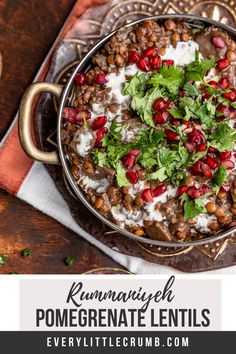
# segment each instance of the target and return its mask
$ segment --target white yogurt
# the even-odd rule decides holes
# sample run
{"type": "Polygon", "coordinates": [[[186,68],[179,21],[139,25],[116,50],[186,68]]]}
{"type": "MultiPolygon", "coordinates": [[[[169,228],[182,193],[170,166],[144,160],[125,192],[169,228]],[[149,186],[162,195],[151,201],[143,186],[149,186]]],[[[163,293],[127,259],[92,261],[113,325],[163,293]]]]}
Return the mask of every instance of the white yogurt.
{"type": "Polygon", "coordinates": [[[177,44],[175,48],[171,45],[170,46],[166,48],[166,53],[160,58],[164,59],[170,59],[174,60],[174,64],[177,66],[183,66],[188,64],[195,60],[195,52],[199,50],[199,47],[198,43],[192,40],[187,41],[189,42],[183,42],[181,41],[177,42],[177,44]]]}
{"type": "Polygon", "coordinates": [[[78,183],[81,183],[82,181],[83,189],[84,187],[86,191],[89,188],[96,190],[97,193],[101,193],[105,192],[108,186],[109,186],[109,182],[108,179],[104,178],[97,180],[92,180],[94,179],[87,177],[89,176],[82,176],[78,183]]]}
{"type": "Polygon", "coordinates": [[[208,226],[209,222],[217,220],[217,218],[213,215],[205,214],[201,214],[197,216],[197,222],[194,226],[201,232],[206,233],[211,232],[210,228],[208,226]]]}
{"type": "Polygon", "coordinates": [[[85,157],[85,156],[88,152],[91,146],[91,143],[94,137],[93,138],[93,134],[90,130],[86,130],[84,133],[79,135],[79,141],[76,146],[76,149],[78,153],[81,157],[85,157]]]}

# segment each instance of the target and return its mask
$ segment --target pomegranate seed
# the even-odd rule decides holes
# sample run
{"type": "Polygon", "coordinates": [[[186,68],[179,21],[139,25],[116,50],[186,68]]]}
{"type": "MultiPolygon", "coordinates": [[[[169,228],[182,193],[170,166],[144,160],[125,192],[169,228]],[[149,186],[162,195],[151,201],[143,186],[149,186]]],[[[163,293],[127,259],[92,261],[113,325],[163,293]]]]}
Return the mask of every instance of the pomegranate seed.
{"type": "Polygon", "coordinates": [[[133,184],[136,184],[138,180],[139,176],[137,171],[135,170],[130,170],[132,171],[127,171],[126,174],[127,179],[133,184]]]}
{"type": "Polygon", "coordinates": [[[63,118],[64,120],[69,122],[72,123],[76,123],[76,121],[77,109],[74,107],[64,107],[63,112],[63,118]]]}
{"type": "Polygon", "coordinates": [[[180,123],[181,123],[188,127],[192,126],[191,125],[191,123],[189,121],[182,119],[181,118],[180,123]]]}
{"type": "Polygon", "coordinates": [[[180,139],[179,135],[174,132],[170,130],[167,129],[164,131],[166,135],[168,140],[171,141],[176,142],[180,140],[180,139]]]}
{"type": "Polygon", "coordinates": [[[192,143],[187,141],[185,144],[186,147],[189,152],[191,152],[195,151],[196,146],[194,146],[196,145],[192,143]]]}
{"type": "Polygon", "coordinates": [[[205,144],[203,144],[205,143],[201,144],[198,146],[197,146],[196,150],[197,152],[202,151],[206,151],[207,148],[205,144]]]}
{"type": "Polygon", "coordinates": [[[218,167],[218,164],[215,160],[215,159],[209,156],[206,156],[206,162],[210,168],[214,169],[218,167]]]}
{"type": "Polygon", "coordinates": [[[150,47],[146,49],[142,52],[141,57],[142,58],[153,56],[157,53],[157,49],[154,47],[150,47]]]}
{"type": "Polygon", "coordinates": [[[198,130],[194,129],[193,131],[188,134],[188,140],[194,144],[196,145],[200,145],[200,144],[204,143],[204,138],[203,136],[198,130]]]}
{"type": "Polygon", "coordinates": [[[222,95],[229,101],[234,102],[236,99],[236,90],[234,89],[230,90],[232,91],[226,92],[222,95]]]}
{"type": "Polygon", "coordinates": [[[194,199],[198,197],[198,189],[194,186],[193,186],[189,188],[187,193],[190,198],[194,199]]]}
{"type": "Polygon", "coordinates": [[[147,188],[143,190],[141,194],[141,198],[146,202],[148,203],[153,202],[154,198],[153,200],[153,193],[151,189],[149,188],[147,188]]]}
{"type": "Polygon", "coordinates": [[[231,155],[232,157],[232,152],[228,151],[224,151],[226,152],[220,152],[220,157],[221,161],[225,160],[230,159],[231,155]]]}
{"type": "Polygon", "coordinates": [[[83,73],[79,73],[75,76],[74,81],[76,85],[84,85],[86,81],[86,75],[83,73]]]}
{"type": "Polygon", "coordinates": [[[229,67],[230,65],[230,61],[228,59],[224,58],[225,59],[219,59],[217,62],[216,69],[219,71],[221,71],[229,67]]]}
{"type": "Polygon", "coordinates": [[[179,187],[177,191],[176,197],[178,198],[182,196],[182,195],[188,191],[189,187],[187,185],[183,185],[179,187]]]}
{"type": "Polygon", "coordinates": [[[236,116],[236,109],[235,109],[231,107],[229,109],[230,112],[229,115],[231,119],[235,118],[236,116]]]}
{"type": "Polygon", "coordinates": [[[90,112],[87,110],[80,110],[82,111],[78,111],[76,115],[76,121],[79,122],[83,122],[85,118],[87,120],[91,118],[91,112],[90,112]]]}
{"type": "Polygon", "coordinates": [[[130,154],[128,154],[124,156],[122,160],[124,167],[125,167],[130,170],[131,169],[133,168],[135,161],[135,156],[130,154]]]}
{"type": "Polygon", "coordinates": [[[212,80],[208,82],[208,85],[212,86],[215,90],[219,90],[220,88],[217,82],[213,80],[212,80]]]}
{"type": "Polygon", "coordinates": [[[228,160],[224,160],[222,163],[222,165],[224,165],[228,171],[229,170],[230,170],[235,168],[235,164],[232,160],[226,159],[228,160]]]}
{"type": "Polygon", "coordinates": [[[149,57],[149,61],[150,69],[153,70],[157,70],[161,67],[162,61],[160,56],[158,55],[156,55],[152,57],[149,57]]]}
{"type": "Polygon", "coordinates": [[[96,146],[98,146],[101,142],[102,139],[107,132],[109,130],[105,127],[103,127],[97,130],[97,137],[95,143],[96,146]]]}
{"type": "Polygon", "coordinates": [[[108,81],[108,80],[105,74],[103,73],[99,73],[97,74],[96,74],[93,80],[93,82],[97,84],[102,85],[106,84],[108,81]]]}
{"type": "Polygon", "coordinates": [[[152,107],[153,111],[156,112],[164,110],[166,107],[166,103],[164,99],[162,98],[158,98],[153,102],[152,107]]]}
{"type": "Polygon", "coordinates": [[[164,124],[168,121],[169,117],[169,116],[168,112],[164,111],[157,113],[154,114],[153,119],[157,124],[164,124]]]}
{"type": "Polygon", "coordinates": [[[212,42],[215,46],[215,47],[220,48],[221,48],[221,49],[225,47],[225,43],[223,39],[222,38],[218,36],[215,36],[211,38],[212,42]]]}
{"type": "Polygon", "coordinates": [[[219,116],[217,117],[220,118],[222,118],[220,117],[224,118],[229,116],[230,114],[230,109],[226,106],[221,103],[217,106],[217,110],[219,113],[223,113],[219,116]]]}
{"type": "Polygon", "coordinates": [[[107,118],[104,114],[104,116],[100,116],[94,119],[92,126],[92,129],[95,130],[96,130],[102,127],[106,124],[107,120],[107,118]]]}
{"type": "Polygon", "coordinates": [[[223,77],[219,80],[219,84],[222,89],[227,89],[231,84],[231,78],[229,77],[223,77]]]}
{"type": "Polygon", "coordinates": [[[221,191],[228,192],[231,188],[229,183],[223,183],[220,189],[221,191]]]}
{"type": "Polygon", "coordinates": [[[139,59],[139,61],[137,63],[137,67],[142,71],[149,71],[150,69],[149,65],[148,60],[147,58],[142,58],[144,59],[139,59]]]}
{"type": "Polygon", "coordinates": [[[202,196],[207,193],[211,190],[210,187],[205,184],[202,185],[202,186],[198,188],[198,197],[202,196]]]}
{"type": "Polygon", "coordinates": [[[202,100],[208,100],[211,96],[211,94],[209,92],[205,91],[202,93],[202,100]]]}
{"type": "Polygon", "coordinates": [[[210,168],[207,164],[203,163],[202,164],[202,171],[204,175],[207,179],[210,179],[212,177],[212,173],[210,168]]]}
{"type": "Polygon", "coordinates": [[[153,191],[153,196],[156,197],[160,196],[162,194],[166,191],[166,186],[164,184],[157,186],[153,191]]]}
{"type": "Polygon", "coordinates": [[[210,146],[208,149],[208,152],[213,153],[218,153],[218,150],[215,148],[210,146]]]}
{"type": "Polygon", "coordinates": [[[139,53],[137,51],[133,51],[129,54],[128,59],[131,64],[134,64],[138,62],[139,60],[139,53]]]}
{"type": "Polygon", "coordinates": [[[172,65],[174,65],[174,60],[168,59],[164,59],[166,60],[162,60],[162,64],[166,65],[167,69],[168,68],[172,65]]]}
{"type": "Polygon", "coordinates": [[[139,155],[140,154],[140,150],[138,149],[133,149],[129,151],[128,154],[131,155],[135,156],[135,157],[139,155]]]}
{"type": "Polygon", "coordinates": [[[194,175],[198,175],[202,173],[202,161],[198,160],[191,168],[191,170],[194,175]]]}

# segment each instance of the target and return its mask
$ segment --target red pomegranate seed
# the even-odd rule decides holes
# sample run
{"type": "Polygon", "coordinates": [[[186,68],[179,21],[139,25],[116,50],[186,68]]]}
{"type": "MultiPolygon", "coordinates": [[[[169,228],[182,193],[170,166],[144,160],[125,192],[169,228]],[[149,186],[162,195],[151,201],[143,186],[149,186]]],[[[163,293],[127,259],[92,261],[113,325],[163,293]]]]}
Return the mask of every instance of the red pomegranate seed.
{"type": "Polygon", "coordinates": [[[230,112],[229,115],[231,119],[235,118],[236,116],[236,109],[235,109],[231,107],[229,109],[230,112]]]}
{"type": "Polygon", "coordinates": [[[211,38],[212,42],[217,48],[221,48],[221,49],[225,47],[225,43],[223,39],[222,38],[218,36],[215,36],[211,38]]]}
{"type": "Polygon", "coordinates": [[[74,81],[76,85],[84,85],[86,81],[86,74],[83,73],[79,73],[75,76],[74,81]]]}
{"type": "Polygon", "coordinates": [[[139,176],[137,171],[135,170],[129,170],[131,171],[127,171],[126,174],[127,179],[133,184],[136,184],[138,180],[139,176]]]}
{"type": "Polygon", "coordinates": [[[141,58],[143,59],[139,59],[139,61],[137,63],[137,67],[142,71],[148,71],[150,70],[149,63],[147,58],[141,58]]]}
{"type": "Polygon", "coordinates": [[[215,90],[219,90],[220,88],[217,82],[213,80],[212,80],[208,82],[208,85],[212,86],[215,90]]]}
{"type": "Polygon", "coordinates": [[[222,89],[226,89],[231,85],[231,81],[232,81],[230,77],[223,77],[219,80],[219,84],[222,89]]]}
{"type": "Polygon", "coordinates": [[[97,137],[95,143],[96,146],[98,146],[101,142],[102,139],[107,132],[109,130],[105,127],[103,127],[97,130],[97,137]]]}
{"type": "Polygon", "coordinates": [[[199,145],[203,143],[204,143],[204,138],[203,136],[198,130],[194,129],[193,131],[188,134],[188,140],[194,144],[199,145]]]}
{"type": "Polygon", "coordinates": [[[166,191],[166,186],[163,184],[162,184],[158,186],[153,190],[153,196],[156,197],[160,196],[162,194],[166,191]]]}
{"type": "Polygon", "coordinates": [[[135,156],[130,154],[128,154],[124,156],[122,160],[124,167],[125,167],[130,170],[131,169],[133,168],[135,161],[135,156]]]}
{"type": "Polygon", "coordinates": [[[106,84],[108,81],[108,80],[105,74],[103,73],[99,73],[97,74],[96,74],[93,80],[93,82],[97,84],[102,85],[106,84]]]}
{"type": "Polygon", "coordinates": [[[188,191],[189,187],[187,185],[183,185],[179,187],[177,191],[176,197],[178,198],[182,196],[182,195],[188,191]]]}
{"type": "Polygon", "coordinates": [[[64,107],[63,112],[63,118],[64,120],[69,122],[72,123],[76,123],[76,116],[78,112],[76,108],[74,107],[64,107]]]}
{"type": "Polygon", "coordinates": [[[210,92],[206,91],[202,92],[202,99],[204,100],[208,100],[211,96],[210,92]]]}
{"type": "Polygon", "coordinates": [[[224,151],[226,152],[220,152],[220,156],[219,154],[221,161],[225,160],[230,159],[231,155],[232,157],[232,152],[228,151],[224,151]]]}
{"type": "Polygon", "coordinates": [[[128,154],[135,156],[135,157],[139,155],[140,154],[140,150],[138,149],[133,149],[129,151],[128,154]]]}
{"type": "Polygon", "coordinates": [[[141,57],[141,58],[153,56],[157,53],[157,48],[154,47],[150,47],[146,49],[142,52],[141,57]]]}
{"type": "Polygon", "coordinates": [[[198,145],[196,149],[197,152],[201,151],[205,151],[207,148],[205,144],[204,143],[199,145],[198,145]]]}
{"type": "Polygon", "coordinates": [[[202,186],[198,188],[198,197],[202,196],[207,193],[211,190],[209,186],[205,184],[202,185],[202,186]]]}
{"type": "Polygon", "coordinates": [[[153,111],[156,112],[164,110],[166,107],[166,101],[162,98],[160,98],[162,97],[158,98],[153,102],[152,107],[153,111]]]}
{"type": "Polygon", "coordinates": [[[229,183],[223,183],[220,189],[221,191],[228,192],[231,188],[229,183]]]}
{"type": "Polygon", "coordinates": [[[202,161],[198,160],[191,168],[191,170],[194,175],[198,175],[202,173],[202,161]]]}
{"type": "Polygon", "coordinates": [[[236,90],[234,89],[230,90],[232,91],[226,92],[222,95],[229,101],[234,102],[236,99],[236,90]]]}
{"type": "Polygon", "coordinates": [[[162,64],[166,65],[168,69],[171,65],[174,65],[174,60],[168,59],[164,59],[166,60],[162,60],[162,64]]]}
{"type": "Polygon", "coordinates": [[[188,151],[191,152],[195,151],[196,147],[195,144],[192,143],[187,141],[186,143],[185,141],[185,145],[188,151]]]}
{"type": "Polygon", "coordinates": [[[156,55],[152,57],[149,57],[149,61],[150,69],[153,70],[157,70],[161,67],[162,61],[160,56],[158,55],[156,55]]]}
{"type": "Polygon", "coordinates": [[[209,167],[213,169],[217,168],[218,166],[218,164],[215,160],[215,159],[209,156],[206,156],[206,162],[209,167]]]}
{"type": "Polygon", "coordinates": [[[96,130],[102,127],[106,124],[107,120],[107,118],[104,114],[104,116],[100,116],[94,119],[92,126],[92,129],[95,130],[96,130]]]}
{"type": "Polygon", "coordinates": [[[133,51],[129,54],[128,59],[131,64],[134,64],[138,62],[139,60],[139,53],[137,51],[133,51]]]}
{"type": "Polygon", "coordinates": [[[168,140],[172,142],[176,142],[180,140],[180,139],[179,135],[174,132],[170,130],[167,129],[164,131],[166,135],[168,140]]]}
{"type": "Polygon", "coordinates": [[[157,113],[154,114],[153,119],[157,124],[164,124],[168,121],[169,117],[169,116],[168,112],[164,111],[157,113]]]}
{"type": "Polygon", "coordinates": [[[154,198],[153,200],[153,193],[151,189],[149,188],[147,188],[143,190],[141,194],[141,198],[146,202],[148,203],[153,202],[154,198]]]}
{"type": "Polygon", "coordinates": [[[225,59],[219,59],[217,62],[216,69],[219,71],[221,71],[229,67],[230,65],[230,61],[228,59],[224,58],[225,59]]]}
{"type": "Polygon", "coordinates": [[[204,163],[202,163],[202,171],[204,175],[207,179],[210,179],[212,176],[211,168],[209,167],[210,166],[204,163]]]}
{"type": "Polygon", "coordinates": [[[189,188],[187,193],[190,198],[194,199],[198,197],[198,189],[194,186],[193,186],[189,188]]]}
{"type": "Polygon", "coordinates": [[[78,111],[76,115],[76,121],[78,122],[82,122],[85,120],[83,119],[89,120],[91,117],[91,112],[90,112],[87,110],[80,110],[82,111],[78,111]]]}
{"type": "Polygon", "coordinates": [[[224,118],[229,116],[230,114],[230,109],[226,106],[221,103],[217,106],[217,110],[220,114],[221,112],[221,115],[217,117],[220,118],[222,118],[220,117],[224,118]]]}
{"type": "Polygon", "coordinates": [[[218,150],[215,148],[210,146],[208,149],[208,152],[211,153],[218,153],[218,150]]]}
{"type": "Polygon", "coordinates": [[[224,165],[228,171],[229,170],[230,170],[235,168],[235,164],[232,160],[226,159],[228,160],[224,160],[222,163],[222,165],[224,165]]]}
{"type": "Polygon", "coordinates": [[[181,123],[188,127],[192,126],[191,125],[191,123],[189,121],[182,119],[181,118],[180,123],[181,123]]]}

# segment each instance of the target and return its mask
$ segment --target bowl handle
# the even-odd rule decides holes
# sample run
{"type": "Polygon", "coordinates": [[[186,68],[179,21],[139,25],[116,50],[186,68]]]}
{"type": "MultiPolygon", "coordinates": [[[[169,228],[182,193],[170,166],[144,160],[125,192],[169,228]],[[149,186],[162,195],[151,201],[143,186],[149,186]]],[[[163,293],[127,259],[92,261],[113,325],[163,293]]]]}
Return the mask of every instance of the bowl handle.
{"type": "Polygon", "coordinates": [[[47,152],[42,151],[37,148],[32,138],[31,129],[31,116],[33,104],[36,95],[42,92],[48,92],[53,94],[58,98],[60,98],[64,87],[60,85],[44,82],[37,82],[30,85],[25,92],[23,96],[20,104],[19,115],[19,135],[21,144],[23,149],[28,156],[33,159],[44,163],[51,164],[60,164],[59,156],[57,151],[47,152]]]}

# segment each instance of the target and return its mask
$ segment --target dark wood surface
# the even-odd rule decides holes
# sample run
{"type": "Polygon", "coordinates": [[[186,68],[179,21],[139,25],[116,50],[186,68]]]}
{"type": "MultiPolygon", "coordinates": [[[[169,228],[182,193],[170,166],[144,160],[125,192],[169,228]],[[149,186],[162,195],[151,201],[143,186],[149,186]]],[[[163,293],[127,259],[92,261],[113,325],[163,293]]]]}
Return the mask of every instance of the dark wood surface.
{"type": "MultiPolygon", "coordinates": [[[[6,264],[0,267],[0,273],[17,272],[21,274],[42,273],[54,273],[58,274],[69,273],[83,273],[90,270],[102,267],[123,268],[97,249],[63,226],[30,206],[5,192],[0,189],[0,254],[4,254],[7,258],[6,264]],[[66,256],[72,256],[75,263],[71,266],[66,266],[63,261],[66,256]],[[26,248],[32,249],[32,255],[26,258],[22,257],[21,251],[26,248]]],[[[75,1],[71,0],[0,0],[0,48],[3,64],[0,85],[0,138],[2,138],[10,124],[17,110],[21,96],[27,86],[33,79],[40,65],[54,41],[58,32],[63,24],[75,1]]]]}

